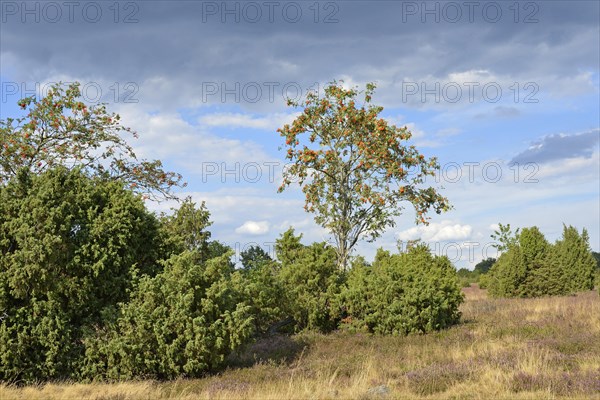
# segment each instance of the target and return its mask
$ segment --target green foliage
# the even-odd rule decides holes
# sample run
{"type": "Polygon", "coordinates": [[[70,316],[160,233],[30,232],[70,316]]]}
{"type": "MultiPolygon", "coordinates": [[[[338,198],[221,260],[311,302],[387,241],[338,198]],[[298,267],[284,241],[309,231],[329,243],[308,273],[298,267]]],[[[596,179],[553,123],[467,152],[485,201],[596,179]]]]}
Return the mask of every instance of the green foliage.
{"type": "Polygon", "coordinates": [[[157,273],[155,249],[158,224],[154,216],[146,211],[142,200],[125,189],[120,182],[87,177],[80,169],[69,170],[60,167],[35,176],[24,168],[5,185],[0,187],[0,310],[4,315],[0,322],[0,380],[20,380],[27,382],[42,379],[70,377],[77,368],[84,351],[82,341],[85,331],[101,323],[105,315],[112,313],[118,302],[127,300],[132,281],[137,276],[157,273]]]}
{"type": "Polygon", "coordinates": [[[487,284],[487,280],[485,276],[491,267],[496,261],[496,259],[491,257],[481,261],[475,266],[473,270],[469,270],[465,268],[462,268],[457,271],[457,275],[459,279],[461,287],[470,287],[473,283],[478,283],[481,288],[485,288],[487,284]]]}
{"type": "Polygon", "coordinates": [[[344,270],[348,264],[350,253],[359,239],[375,240],[388,227],[394,225],[394,217],[401,215],[403,208],[400,203],[408,202],[415,208],[417,223],[426,223],[425,215],[431,208],[438,213],[449,209],[449,202],[432,187],[422,188],[426,176],[433,175],[439,167],[435,158],[427,159],[413,146],[406,143],[412,135],[406,127],[398,128],[379,116],[384,108],[370,103],[375,89],[374,83],[367,84],[362,105],[358,105],[358,89],[346,89],[335,81],[325,88],[323,97],[310,92],[303,103],[288,101],[288,105],[301,108],[302,112],[291,125],[287,124],[277,131],[285,138],[286,157],[292,165],[284,171],[283,182],[278,190],[282,191],[293,182],[298,182],[305,193],[305,210],[314,213],[316,222],[331,232],[336,241],[337,265],[344,270]]]}
{"type": "Polygon", "coordinates": [[[25,168],[36,174],[46,171],[60,165],[70,168],[80,167],[89,173],[112,179],[118,179],[127,182],[132,190],[156,198],[172,198],[171,189],[181,184],[181,176],[175,173],[164,171],[160,161],[138,160],[132,147],[123,138],[127,133],[137,138],[137,134],[130,129],[121,125],[119,115],[107,112],[105,104],[87,105],[80,100],[82,96],[78,82],[68,86],[59,83],[52,86],[45,97],[39,101],[33,96],[20,100],[18,104],[28,114],[23,118],[0,120],[0,186],[16,175],[21,168],[25,168]]]}
{"type": "Polygon", "coordinates": [[[589,245],[589,236],[585,228],[580,235],[575,227],[565,225],[563,228],[563,234],[561,240],[557,241],[555,245],[556,249],[556,261],[562,270],[564,275],[564,280],[568,291],[572,292],[584,290],[591,290],[594,286],[594,273],[597,267],[597,264],[589,245]]]}
{"type": "Polygon", "coordinates": [[[243,295],[247,303],[250,307],[250,312],[253,318],[255,333],[259,335],[267,333],[270,328],[286,317],[281,299],[285,297],[284,289],[279,277],[279,270],[280,265],[271,258],[268,253],[258,246],[252,246],[241,252],[240,256],[243,269],[237,272],[233,277],[234,283],[238,289],[243,295]]]}
{"type": "Polygon", "coordinates": [[[504,251],[508,250],[510,246],[514,245],[518,242],[519,236],[519,229],[518,227],[514,233],[511,231],[510,224],[504,225],[499,222],[499,229],[493,232],[495,233],[490,236],[495,240],[499,242],[492,247],[496,247],[500,251],[504,251]]]}
{"type": "Polygon", "coordinates": [[[459,283],[460,287],[467,288],[471,286],[475,281],[473,281],[473,279],[469,277],[460,277],[459,279],[459,283]]]}
{"type": "Polygon", "coordinates": [[[480,275],[478,282],[479,288],[482,289],[487,289],[489,286],[489,284],[491,277],[489,273],[484,274],[480,275]]]}
{"type": "MultiPolygon", "coordinates": [[[[232,251],[230,247],[220,242],[215,240],[216,241],[209,241],[207,245],[207,254],[206,258],[208,259],[222,256],[223,255],[232,251]]],[[[230,259],[230,265],[232,269],[234,266],[234,264],[230,259]]]]}
{"type": "MultiPolygon", "coordinates": [[[[170,215],[162,214],[160,219],[161,225],[161,233],[164,239],[165,245],[166,258],[186,251],[190,251],[199,256],[201,260],[206,260],[213,257],[209,248],[209,243],[210,233],[206,229],[212,224],[210,221],[210,212],[206,209],[204,201],[199,208],[192,200],[191,197],[187,197],[180,205],[178,209],[173,209],[170,215]]],[[[224,254],[225,250],[219,254],[213,256],[224,254]]]]}
{"type": "Polygon", "coordinates": [[[305,247],[301,242],[302,234],[296,236],[294,233],[294,229],[290,227],[289,229],[282,234],[280,238],[276,241],[275,246],[276,256],[281,264],[288,265],[296,261],[305,247]]]}
{"type": "Polygon", "coordinates": [[[542,295],[549,289],[545,286],[544,276],[548,274],[548,261],[550,245],[537,227],[523,229],[518,238],[516,243],[511,242],[507,244],[508,250],[501,255],[490,271],[489,292],[493,297],[533,297],[542,295]]]}
{"type": "Polygon", "coordinates": [[[253,316],[254,330],[255,334],[261,335],[267,333],[270,328],[287,316],[282,301],[285,297],[285,292],[284,287],[279,278],[279,265],[273,261],[251,265],[253,266],[245,270],[236,272],[232,278],[235,286],[242,295],[249,307],[249,313],[253,316]]]}
{"type": "Polygon", "coordinates": [[[294,319],[296,330],[311,329],[323,331],[329,331],[336,328],[338,311],[334,308],[334,300],[340,290],[340,285],[344,277],[342,272],[337,268],[335,249],[324,243],[314,243],[309,246],[305,246],[300,243],[301,235],[295,237],[293,229],[289,229],[276,242],[276,251],[277,257],[281,262],[281,268],[279,272],[279,278],[284,290],[284,296],[282,300],[285,313],[294,319]]]}
{"type": "Polygon", "coordinates": [[[520,246],[515,245],[501,255],[488,274],[488,280],[487,284],[488,292],[492,297],[514,297],[518,296],[520,292],[520,288],[524,281],[526,276],[526,269],[523,263],[520,246]]]}
{"type": "Polygon", "coordinates": [[[597,265],[595,273],[595,278],[594,282],[595,285],[598,289],[599,295],[600,293],[600,253],[596,252],[592,252],[592,255],[596,261],[597,265]]]}
{"type": "Polygon", "coordinates": [[[481,274],[484,274],[488,272],[496,261],[496,258],[488,257],[488,258],[479,262],[474,268],[474,272],[477,272],[481,274]]]}
{"type": "Polygon", "coordinates": [[[230,262],[231,252],[201,264],[196,263],[199,257],[193,250],[172,257],[167,261],[163,272],[154,277],[145,277],[141,279],[129,302],[121,306],[115,321],[107,330],[87,343],[86,362],[83,375],[90,378],[105,378],[117,380],[135,378],[171,379],[178,377],[197,377],[222,365],[226,356],[248,340],[253,330],[249,308],[231,280],[232,271],[230,262]]]}
{"type": "Polygon", "coordinates": [[[473,270],[469,270],[465,268],[460,268],[457,272],[457,277],[459,278],[459,282],[462,288],[463,287],[470,287],[472,283],[476,283],[478,282],[480,277],[480,273],[477,271],[473,270]]]}
{"type": "Polygon", "coordinates": [[[592,255],[594,258],[597,264],[597,270],[600,270],[600,253],[592,251],[592,255]]]}
{"type": "Polygon", "coordinates": [[[422,333],[445,328],[458,322],[460,317],[459,305],[463,302],[463,295],[459,286],[456,270],[447,257],[432,256],[427,246],[420,245],[400,254],[391,254],[380,249],[372,266],[361,263],[355,264],[349,272],[347,282],[340,296],[340,301],[345,307],[345,326],[354,330],[363,330],[380,334],[403,335],[413,333],[422,333]]]}
{"type": "Polygon", "coordinates": [[[262,265],[270,263],[273,261],[269,254],[259,246],[254,245],[241,252],[240,259],[244,269],[248,270],[260,268],[262,265]]]}
{"type": "Polygon", "coordinates": [[[488,282],[489,293],[496,297],[535,297],[547,295],[563,295],[593,288],[594,280],[594,271],[596,264],[589,247],[589,239],[585,228],[581,236],[573,226],[565,227],[562,238],[553,245],[549,244],[537,227],[524,229],[519,236],[517,242],[509,244],[507,252],[503,253],[490,270],[488,282]]]}
{"type": "Polygon", "coordinates": [[[518,289],[518,295],[522,297],[535,297],[547,294],[559,294],[562,292],[561,283],[561,275],[560,271],[550,265],[549,261],[551,246],[537,227],[533,227],[523,229],[519,236],[519,243],[522,258],[521,262],[525,271],[525,277],[523,282],[518,289]]]}

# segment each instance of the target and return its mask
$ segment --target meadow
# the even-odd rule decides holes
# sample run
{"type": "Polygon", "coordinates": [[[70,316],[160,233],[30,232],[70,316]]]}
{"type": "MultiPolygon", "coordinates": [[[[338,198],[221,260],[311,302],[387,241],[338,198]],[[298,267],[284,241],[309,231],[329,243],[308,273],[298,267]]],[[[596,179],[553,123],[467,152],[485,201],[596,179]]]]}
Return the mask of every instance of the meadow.
{"type": "Polygon", "coordinates": [[[0,386],[0,399],[86,399],[105,400],[204,399],[504,399],[600,399],[600,298],[597,291],[579,293],[573,296],[526,299],[490,299],[483,290],[474,285],[464,289],[466,300],[461,306],[462,322],[452,328],[435,333],[402,337],[380,336],[342,332],[327,334],[306,333],[293,336],[278,335],[263,339],[230,357],[228,369],[202,379],[179,380],[167,382],[146,381],[87,384],[60,382],[21,387],[10,385],[0,386]]]}

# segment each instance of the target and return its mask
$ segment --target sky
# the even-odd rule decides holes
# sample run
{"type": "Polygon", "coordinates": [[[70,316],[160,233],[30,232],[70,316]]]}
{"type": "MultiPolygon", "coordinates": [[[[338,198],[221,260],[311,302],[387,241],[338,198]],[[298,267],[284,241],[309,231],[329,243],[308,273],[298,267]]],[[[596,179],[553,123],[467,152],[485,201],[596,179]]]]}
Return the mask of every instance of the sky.
{"type": "MultiPolygon", "coordinates": [[[[433,214],[429,226],[414,225],[414,213],[408,203],[403,214],[375,243],[360,242],[356,252],[371,260],[378,246],[391,251],[417,237],[428,243],[435,254],[446,255],[459,267],[472,268],[480,259],[497,256],[490,235],[500,222],[515,227],[538,226],[551,242],[560,238],[564,224],[588,230],[592,249],[600,252],[600,3],[596,1],[476,1],[465,2],[381,1],[113,1],[0,1],[0,118],[19,116],[17,100],[28,95],[42,96],[51,83],[80,81],[85,101],[92,104],[106,102],[109,110],[121,114],[123,124],[137,131],[140,138],[131,142],[139,157],[162,160],[167,169],[181,173],[189,185],[176,191],[180,197],[190,196],[211,211],[212,237],[239,251],[255,244],[272,253],[275,239],[291,226],[309,242],[333,239],[303,208],[304,200],[299,186],[277,194],[285,164],[282,139],[275,131],[298,116],[299,110],[286,106],[286,97],[299,100],[310,91],[321,93],[328,82],[343,80],[345,86],[363,88],[369,81],[378,85],[372,103],[385,107],[382,116],[398,126],[407,126],[413,133],[411,141],[425,156],[436,156],[442,169],[427,181],[449,199],[454,209],[441,215],[433,214]]],[[[148,203],[151,210],[168,211],[175,203],[148,203]]]]}

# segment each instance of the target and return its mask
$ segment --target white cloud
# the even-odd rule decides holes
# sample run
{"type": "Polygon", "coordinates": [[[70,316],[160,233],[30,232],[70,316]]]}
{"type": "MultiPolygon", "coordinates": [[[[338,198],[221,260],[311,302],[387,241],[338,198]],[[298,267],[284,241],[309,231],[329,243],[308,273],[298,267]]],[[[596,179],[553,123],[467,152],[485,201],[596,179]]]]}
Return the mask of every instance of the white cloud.
{"type": "Polygon", "coordinates": [[[472,228],[471,225],[462,225],[448,220],[444,220],[439,223],[431,223],[426,226],[416,226],[397,233],[397,238],[403,241],[420,239],[426,242],[433,242],[457,240],[463,240],[469,238],[472,232],[472,228]]]}
{"type": "Polygon", "coordinates": [[[251,162],[255,163],[276,161],[265,153],[262,145],[250,140],[242,140],[220,137],[201,127],[193,125],[186,121],[177,113],[164,113],[153,115],[130,105],[119,110],[125,125],[130,127],[139,133],[139,139],[131,142],[139,158],[171,160],[176,163],[177,167],[185,169],[184,174],[203,172],[203,163],[225,163],[230,170],[237,163],[241,164],[251,162]]]}
{"type": "Polygon", "coordinates": [[[569,180],[579,180],[583,177],[597,181],[599,176],[598,171],[598,167],[600,164],[600,152],[595,151],[590,158],[582,157],[572,158],[560,160],[560,162],[553,163],[549,163],[539,166],[539,171],[536,177],[540,179],[545,178],[561,178],[569,180]]]}
{"type": "Polygon", "coordinates": [[[234,230],[238,234],[261,235],[268,233],[270,229],[270,225],[268,221],[247,221],[242,225],[234,230]]]}
{"type": "Polygon", "coordinates": [[[285,124],[291,123],[300,113],[289,114],[283,113],[277,113],[269,114],[264,117],[257,117],[250,114],[234,113],[215,113],[205,115],[199,118],[200,124],[212,127],[248,128],[270,130],[275,130],[281,127],[285,124]]]}

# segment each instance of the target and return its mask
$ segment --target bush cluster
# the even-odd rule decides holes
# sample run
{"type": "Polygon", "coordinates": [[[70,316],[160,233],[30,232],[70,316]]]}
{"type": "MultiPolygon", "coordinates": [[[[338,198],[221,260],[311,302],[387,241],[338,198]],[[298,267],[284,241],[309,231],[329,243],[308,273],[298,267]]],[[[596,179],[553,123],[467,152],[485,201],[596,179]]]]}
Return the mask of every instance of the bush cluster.
{"type": "Polygon", "coordinates": [[[182,376],[197,376],[219,367],[230,352],[247,341],[252,333],[252,319],[249,306],[244,303],[240,293],[236,291],[231,279],[230,252],[199,264],[197,254],[187,251],[179,255],[172,256],[165,264],[165,270],[153,277],[143,276],[129,302],[122,305],[114,321],[109,321],[104,332],[90,339],[86,347],[85,365],[82,372],[85,377],[92,378],[127,379],[139,377],[158,379],[170,379],[182,376]]]}
{"type": "Polygon", "coordinates": [[[158,220],[147,212],[142,201],[117,182],[102,182],[97,179],[90,179],[78,170],[71,172],[59,167],[38,177],[23,171],[6,185],[0,187],[0,307],[0,379],[6,381],[57,378],[68,376],[79,369],[85,352],[84,339],[96,326],[101,326],[106,316],[115,313],[119,303],[128,300],[129,292],[134,289],[134,276],[141,274],[152,275],[156,272],[156,244],[158,220]]]}
{"type": "Polygon", "coordinates": [[[218,367],[231,351],[247,341],[253,332],[250,308],[244,301],[244,294],[230,277],[235,274],[229,250],[217,242],[209,242],[208,213],[203,206],[197,209],[188,199],[173,216],[157,216],[147,211],[142,198],[124,187],[122,182],[89,175],[79,169],[69,170],[59,167],[38,175],[23,171],[0,189],[0,380],[12,382],[29,382],[52,379],[120,379],[136,377],[171,378],[178,376],[197,376],[218,367]]]}
{"type": "Polygon", "coordinates": [[[460,317],[459,306],[464,298],[459,286],[456,270],[447,257],[433,256],[426,246],[420,245],[400,254],[391,254],[380,249],[377,254],[374,263],[370,266],[361,260],[355,264],[349,273],[347,282],[340,296],[340,304],[345,310],[344,322],[347,328],[382,334],[403,335],[413,333],[424,333],[445,328],[458,322],[460,317]]]}
{"type": "Polygon", "coordinates": [[[350,271],[344,272],[337,267],[335,249],[325,243],[302,244],[302,236],[289,229],[276,241],[275,259],[258,247],[252,247],[241,254],[242,268],[235,268],[232,249],[210,238],[210,215],[203,203],[199,207],[187,198],[171,215],[149,213],[141,197],[125,187],[125,183],[75,169],[58,167],[37,175],[23,170],[0,189],[0,381],[26,383],[56,379],[91,380],[119,380],[136,378],[165,379],[200,376],[223,367],[228,355],[259,335],[307,330],[327,332],[343,327],[381,334],[407,334],[444,328],[458,321],[462,297],[454,268],[446,257],[433,257],[427,248],[420,246],[400,255],[380,251],[371,266],[359,257],[350,271]]]}
{"type": "Polygon", "coordinates": [[[588,233],[584,228],[581,234],[572,226],[564,226],[562,237],[553,244],[549,243],[537,227],[525,228],[517,236],[516,240],[508,246],[506,251],[501,255],[488,274],[486,281],[490,295],[497,297],[534,297],[550,295],[563,295],[570,294],[580,291],[594,289],[594,276],[597,265],[590,249],[588,233]]]}

